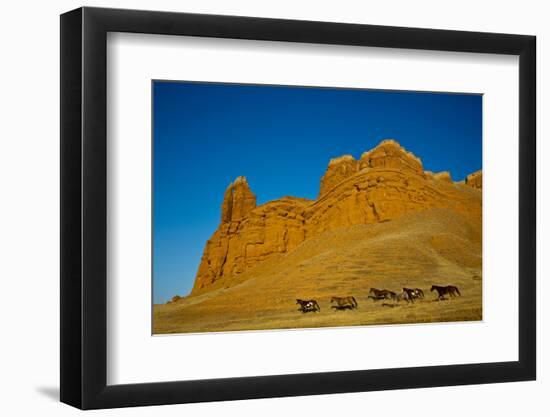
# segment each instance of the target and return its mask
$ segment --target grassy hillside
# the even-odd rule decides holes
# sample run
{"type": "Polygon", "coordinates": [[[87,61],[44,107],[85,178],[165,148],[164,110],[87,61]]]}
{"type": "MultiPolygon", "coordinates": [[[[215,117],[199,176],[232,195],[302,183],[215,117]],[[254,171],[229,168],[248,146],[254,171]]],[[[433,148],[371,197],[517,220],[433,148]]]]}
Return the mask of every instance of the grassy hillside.
{"type": "Polygon", "coordinates": [[[276,255],[244,273],[219,280],[208,289],[170,304],[154,306],[153,330],[155,334],[167,333],[320,327],[404,323],[482,320],[481,243],[481,220],[463,216],[450,209],[428,209],[405,215],[395,220],[369,225],[357,225],[334,230],[307,240],[290,252],[276,255]],[[423,288],[426,298],[413,304],[376,301],[367,298],[370,287],[400,291],[403,286],[423,288]],[[434,301],[435,293],[428,292],[432,284],[458,286],[463,296],[446,301],[434,301]],[[330,308],[330,297],[353,295],[360,305],[354,310],[337,311],[330,308]],[[318,300],[322,312],[302,314],[295,303],[296,298],[318,300]]]}

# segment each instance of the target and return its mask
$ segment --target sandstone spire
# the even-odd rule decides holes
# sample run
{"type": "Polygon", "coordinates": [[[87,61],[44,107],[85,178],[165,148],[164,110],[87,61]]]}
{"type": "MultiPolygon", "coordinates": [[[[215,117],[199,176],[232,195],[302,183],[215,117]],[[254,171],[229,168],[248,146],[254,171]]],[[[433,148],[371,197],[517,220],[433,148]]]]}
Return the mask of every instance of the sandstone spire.
{"type": "Polygon", "coordinates": [[[228,187],[224,195],[224,199],[222,205],[222,215],[221,219],[222,223],[239,220],[245,217],[250,211],[256,207],[256,196],[252,193],[245,177],[243,176],[238,176],[228,187]]]}

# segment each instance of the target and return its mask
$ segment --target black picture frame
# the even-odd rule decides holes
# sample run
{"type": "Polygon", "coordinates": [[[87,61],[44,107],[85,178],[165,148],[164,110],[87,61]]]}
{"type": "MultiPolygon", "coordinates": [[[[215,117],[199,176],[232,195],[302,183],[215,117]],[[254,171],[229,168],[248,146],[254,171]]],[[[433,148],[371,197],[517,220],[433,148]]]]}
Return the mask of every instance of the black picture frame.
{"type": "Polygon", "coordinates": [[[61,15],[61,371],[61,401],[82,409],[90,409],[291,396],[533,380],[536,376],[536,156],[536,38],[531,36],[349,24],[163,12],[92,8],[85,7],[61,15]],[[518,55],[519,62],[519,361],[507,362],[265,376],[108,386],[106,382],[107,368],[107,172],[106,49],[108,32],[121,32],[362,46],[518,55]]]}

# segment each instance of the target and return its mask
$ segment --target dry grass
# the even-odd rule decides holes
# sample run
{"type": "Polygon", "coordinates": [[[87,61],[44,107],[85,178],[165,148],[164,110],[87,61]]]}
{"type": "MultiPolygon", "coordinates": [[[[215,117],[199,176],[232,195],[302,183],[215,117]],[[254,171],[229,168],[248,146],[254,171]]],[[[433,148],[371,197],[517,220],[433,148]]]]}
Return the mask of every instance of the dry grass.
{"type": "Polygon", "coordinates": [[[291,252],[284,255],[275,256],[243,274],[221,280],[214,285],[212,290],[187,297],[166,305],[154,305],[154,334],[246,330],[327,327],[384,324],[482,320],[481,219],[467,219],[450,210],[431,209],[404,216],[397,220],[371,225],[359,225],[332,231],[308,240],[291,252]],[[413,304],[373,301],[367,298],[370,287],[389,289],[398,292],[403,287],[420,287],[426,294],[426,298],[413,304]],[[428,292],[432,284],[458,286],[463,296],[445,301],[434,301],[435,293],[428,292]],[[336,311],[330,308],[330,297],[354,295],[360,305],[354,310],[336,311]],[[301,314],[295,302],[297,298],[318,300],[322,312],[301,314]]]}

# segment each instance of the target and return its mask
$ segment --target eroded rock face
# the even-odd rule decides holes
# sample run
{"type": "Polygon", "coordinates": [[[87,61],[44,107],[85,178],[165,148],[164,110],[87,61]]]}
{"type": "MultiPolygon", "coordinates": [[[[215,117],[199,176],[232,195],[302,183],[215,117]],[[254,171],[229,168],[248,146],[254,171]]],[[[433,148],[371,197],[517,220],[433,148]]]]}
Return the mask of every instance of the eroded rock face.
{"type": "Polygon", "coordinates": [[[421,160],[410,152],[407,152],[399,143],[392,139],[388,139],[381,142],[378,146],[371,150],[362,154],[360,161],[359,168],[361,170],[367,168],[378,168],[397,169],[404,172],[408,172],[418,174],[422,174],[423,168],[421,160]]]}
{"type": "Polygon", "coordinates": [[[206,244],[196,278],[193,291],[203,288],[224,277],[240,273],[264,260],[269,256],[276,253],[284,253],[293,249],[305,239],[305,231],[303,213],[310,200],[286,197],[265,204],[249,211],[245,217],[233,217],[230,221],[228,216],[222,217],[222,222],[216,231],[206,244]]]}
{"type": "Polygon", "coordinates": [[[306,207],[304,214],[307,237],[314,236],[326,231],[357,224],[370,224],[395,219],[406,213],[432,208],[451,208],[457,212],[475,215],[481,215],[481,193],[466,193],[451,182],[444,180],[434,180],[427,178],[423,175],[394,169],[378,168],[373,168],[359,171],[356,175],[341,183],[325,196],[306,207]]]}
{"type": "Polygon", "coordinates": [[[319,197],[323,196],[335,186],[345,179],[357,173],[359,166],[359,161],[355,160],[352,155],[344,155],[330,160],[329,164],[325,173],[321,180],[319,197]]]}
{"type": "MultiPolygon", "coordinates": [[[[448,172],[433,174],[428,172],[424,173],[421,160],[392,140],[386,140],[372,150],[363,154],[359,161],[348,155],[331,160],[321,181],[319,197],[315,200],[286,197],[256,207],[256,199],[244,177],[237,178],[227,189],[222,206],[222,220],[218,229],[206,244],[195,282],[193,293],[206,291],[210,285],[227,277],[235,276],[260,264],[269,257],[290,252],[304,241],[327,231],[358,224],[370,224],[395,219],[406,213],[431,208],[449,208],[464,215],[481,218],[481,191],[455,186],[448,172]]],[[[470,179],[470,185],[477,181],[477,177],[470,179]]],[[[479,183],[481,186],[481,174],[479,170],[479,183]]]]}
{"type": "Polygon", "coordinates": [[[483,171],[479,170],[467,176],[465,180],[465,184],[474,188],[481,189],[482,187],[482,172],[483,171]]]}

